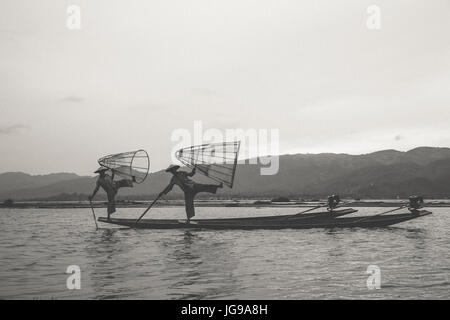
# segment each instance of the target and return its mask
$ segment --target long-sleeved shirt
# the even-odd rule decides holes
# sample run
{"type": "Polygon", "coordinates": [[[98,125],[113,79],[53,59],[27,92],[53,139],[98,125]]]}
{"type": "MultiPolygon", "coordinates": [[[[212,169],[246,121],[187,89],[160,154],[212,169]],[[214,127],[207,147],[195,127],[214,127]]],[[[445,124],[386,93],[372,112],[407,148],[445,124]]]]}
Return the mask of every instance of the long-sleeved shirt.
{"type": "Polygon", "coordinates": [[[187,192],[193,189],[195,185],[195,182],[188,177],[192,177],[195,173],[194,171],[190,172],[190,173],[182,171],[178,171],[174,173],[173,172],[173,176],[169,184],[164,191],[164,193],[167,193],[171,191],[174,185],[178,185],[184,192],[187,192]]]}
{"type": "Polygon", "coordinates": [[[103,177],[99,176],[99,177],[96,182],[98,187],[102,187],[108,195],[109,194],[113,194],[117,192],[116,186],[113,180],[113,177],[109,176],[110,175],[106,175],[103,177]]]}

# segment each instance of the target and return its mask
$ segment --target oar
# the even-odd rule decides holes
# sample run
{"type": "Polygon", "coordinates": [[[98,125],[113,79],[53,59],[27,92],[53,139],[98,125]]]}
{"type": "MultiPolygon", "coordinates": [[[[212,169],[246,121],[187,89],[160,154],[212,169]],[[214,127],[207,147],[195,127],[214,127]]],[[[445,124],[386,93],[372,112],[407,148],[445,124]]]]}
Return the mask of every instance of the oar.
{"type": "Polygon", "coordinates": [[[347,206],[355,202],[351,201],[347,201],[349,202],[344,202],[342,203],[337,205],[336,208],[338,207],[347,206]]]}
{"type": "Polygon", "coordinates": [[[295,214],[295,216],[301,215],[305,213],[309,212],[322,207],[326,206],[328,204],[324,204],[317,206],[306,210],[299,213],[295,214]]]}
{"type": "Polygon", "coordinates": [[[378,216],[384,215],[384,214],[400,210],[409,206],[406,204],[404,204],[400,206],[400,207],[383,212],[375,215],[371,216],[364,217],[359,220],[355,221],[357,222],[364,221],[364,220],[378,216]]]}
{"type": "MultiPolygon", "coordinates": [[[[294,216],[302,215],[303,214],[316,209],[327,206],[329,204],[327,203],[325,204],[323,204],[306,210],[296,214],[294,216]]],[[[353,202],[351,202],[351,201],[349,202],[345,202],[341,204],[338,204],[336,208],[342,206],[347,205],[353,202]]]]}
{"type": "Polygon", "coordinates": [[[92,202],[93,201],[89,200],[91,209],[93,214],[94,220],[96,226],[96,230],[98,230],[98,225],[97,223],[95,214],[92,202]]]}
{"type": "Polygon", "coordinates": [[[151,208],[161,197],[163,194],[164,193],[160,193],[158,196],[149,206],[137,220],[135,221],[134,226],[134,228],[137,224],[142,218],[151,208]]]}

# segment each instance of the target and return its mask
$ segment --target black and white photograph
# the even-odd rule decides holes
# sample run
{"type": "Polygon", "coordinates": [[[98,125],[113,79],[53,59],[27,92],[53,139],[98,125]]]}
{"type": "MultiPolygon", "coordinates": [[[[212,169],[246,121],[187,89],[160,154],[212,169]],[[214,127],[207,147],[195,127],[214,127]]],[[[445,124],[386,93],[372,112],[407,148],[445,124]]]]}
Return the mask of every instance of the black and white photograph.
{"type": "Polygon", "coordinates": [[[0,300],[152,300],[177,302],[170,311],[174,318],[277,318],[270,302],[317,300],[450,300],[450,0],[82,0],[0,0],[0,300]]]}

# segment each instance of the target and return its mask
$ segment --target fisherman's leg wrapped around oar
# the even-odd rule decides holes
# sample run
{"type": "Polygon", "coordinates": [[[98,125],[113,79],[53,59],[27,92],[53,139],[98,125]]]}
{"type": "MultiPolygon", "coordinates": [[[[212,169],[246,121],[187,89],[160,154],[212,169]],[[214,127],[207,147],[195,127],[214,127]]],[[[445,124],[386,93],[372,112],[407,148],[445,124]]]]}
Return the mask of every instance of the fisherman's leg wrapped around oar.
{"type": "Polygon", "coordinates": [[[115,181],[116,190],[117,189],[125,187],[133,187],[133,181],[129,179],[123,179],[121,180],[115,181]]]}
{"type": "Polygon", "coordinates": [[[221,185],[211,184],[202,184],[196,183],[193,188],[193,192],[195,193],[204,192],[215,194],[216,194],[218,188],[221,188],[221,185]]]}

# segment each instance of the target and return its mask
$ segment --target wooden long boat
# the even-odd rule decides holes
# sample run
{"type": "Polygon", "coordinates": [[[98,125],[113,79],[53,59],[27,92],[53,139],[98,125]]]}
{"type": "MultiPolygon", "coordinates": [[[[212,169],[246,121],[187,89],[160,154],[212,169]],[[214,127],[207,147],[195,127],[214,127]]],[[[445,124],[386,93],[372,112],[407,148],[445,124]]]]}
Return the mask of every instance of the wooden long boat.
{"type": "MultiPolygon", "coordinates": [[[[330,211],[325,211],[306,213],[302,213],[286,215],[267,216],[251,217],[228,218],[210,219],[204,219],[199,221],[218,222],[246,222],[267,221],[290,220],[316,219],[334,218],[346,215],[357,212],[357,210],[350,208],[345,208],[347,209],[342,209],[330,211]]],[[[190,220],[193,221],[198,221],[196,220],[190,220]]]]}
{"type": "Polygon", "coordinates": [[[143,219],[136,225],[134,219],[107,218],[101,217],[97,221],[118,225],[131,227],[153,229],[204,229],[227,230],[239,229],[244,230],[267,229],[290,229],[333,228],[374,228],[385,227],[421,217],[432,213],[425,210],[417,210],[411,213],[372,216],[346,217],[342,218],[330,217],[325,217],[305,219],[299,217],[294,219],[295,215],[287,216],[276,216],[253,218],[208,219],[191,220],[189,224],[183,221],[172,219],[143,219]]]}
{"type": "MultiPolygon", "coordinates": [[[[262,222],[266,223],[270,221],[280,221],[307,220],[315,219],[319,220],[329,218],[334,218],[346,215],[359,211],[351,208],[350,208],[342,209],[329,211],[325,211],[306,213],[302,213],[286,215],[267,216],[251,217],[228,218],[210,219],[195,220],[191,220],[191,223],[196,223],[197,221],[212,223],[257,223],[262,222]]],[[[132,219],[112,219],[109,221],[105,218],[99,218],[98,220],[101,222],[114,223],[111,221],[118,221],[126,223],[126,225],[131,224],[132,219]]],[[[182,220],[178,220],[148,219],[139,220],[139,224],[151,221],[152,222],[171,222],[176,221],[180,222],[182,220]]]]}

